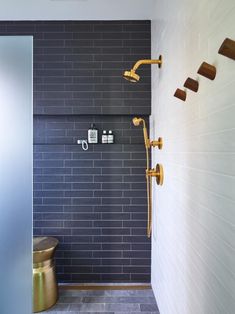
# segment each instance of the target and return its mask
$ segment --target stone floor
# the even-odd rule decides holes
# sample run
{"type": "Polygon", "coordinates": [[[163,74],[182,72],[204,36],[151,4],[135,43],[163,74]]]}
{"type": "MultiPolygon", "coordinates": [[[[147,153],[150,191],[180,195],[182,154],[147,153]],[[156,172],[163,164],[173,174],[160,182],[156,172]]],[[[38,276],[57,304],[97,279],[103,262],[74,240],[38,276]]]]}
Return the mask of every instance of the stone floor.
{"type": "Polygon", "coordinates": [[[56,314],[85,314],[89,313],[96,314],[102,313],[111,314],[158,314],[160,313],[157,306],[153,293],[151,289],[147,289],[143,290],[60,290],[60,297],[56,305],[43,313],[56,314]]]}

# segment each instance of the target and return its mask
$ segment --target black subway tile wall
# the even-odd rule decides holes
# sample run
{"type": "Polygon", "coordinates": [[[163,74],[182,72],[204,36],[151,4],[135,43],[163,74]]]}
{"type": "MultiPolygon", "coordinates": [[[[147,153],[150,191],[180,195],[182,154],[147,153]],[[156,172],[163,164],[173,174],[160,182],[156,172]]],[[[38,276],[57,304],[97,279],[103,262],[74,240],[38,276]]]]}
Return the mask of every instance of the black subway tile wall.
{"type": "Polygon", "coordinates": [[[19,22],[0,22],[0,35],[32,35],[34,39],[34,236],[56,236],[60,242],[56,255],[57,273],[60,282],[150,282],[151,245],[146,235],[147,204],[145,178],[145,152],[141,127],[134,127],[131,121],[134,115],[143,116],[147,121],[151,108],[151,66],[143,66],[138,71],[142,80],[136,84],[127,83],[122,77],[123,70],[130,69],[137,59],[150,58],[150,21],[46,21],[19,22]],[[91,123],[95,123],[99,131],[113,129],[115,136],[115,144],[103,144],[89,145],[89,151],[84,151],[76,143],[77,139],[87,138],[87,131],[91,123]]]}
{"type": "Polygon", "coordinates": [[[150,21],[137,21],[77,22],[73,21],[59,22],[25,22],[0,22],[0,35],[34,35],[34,114],[41,114],[137,114],[150,114],[150,100],[151,96],[150,85],[151,75],[150,66],[142,66],[138,72],[142,78],[138,84],[130,84],[122,79],[123,70],[130,69],[136,60],[150,57],[151,45],[150,21]]]}

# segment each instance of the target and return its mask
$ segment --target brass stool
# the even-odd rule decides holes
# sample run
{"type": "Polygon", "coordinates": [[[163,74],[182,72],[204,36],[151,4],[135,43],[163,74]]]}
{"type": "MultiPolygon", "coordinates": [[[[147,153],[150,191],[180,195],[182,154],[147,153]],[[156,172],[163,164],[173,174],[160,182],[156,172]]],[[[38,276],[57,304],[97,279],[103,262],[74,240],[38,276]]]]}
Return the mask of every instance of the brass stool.
{"type": "Polygon", "coordinates": [[[55,268],[53,260],[54,255],[56,247],[59,241],[57,239],[50,237],[37,237],[33,239],[33,311],[38,312],[43,311],[53,306],[56,302],[58,298],[58,288],[56,279],[55,268]]]}

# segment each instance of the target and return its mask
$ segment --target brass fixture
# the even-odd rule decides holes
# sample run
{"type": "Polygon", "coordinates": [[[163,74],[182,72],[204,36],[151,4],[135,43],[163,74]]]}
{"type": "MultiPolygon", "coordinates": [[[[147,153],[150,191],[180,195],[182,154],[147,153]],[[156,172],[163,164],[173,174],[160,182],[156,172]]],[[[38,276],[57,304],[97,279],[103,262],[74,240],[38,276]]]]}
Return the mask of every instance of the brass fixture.
{"type": "Polygon", "coordinates": [[[155,168],[147,170],[146,171],[146,176],[155,177],[156,179],[157,184],[159,185],[163,185],[164,178],[164,174],[162,165],[161,164],[157,164],[155,168]]]}
{"type": "Polygon", "coordinates": [[[158,164],[157,164],[156,168],[152,169],[150,169],[149,162],[149,149],[152,147],[156,147],[156,146],[160,149],[162,149],[163,145],[163,141],[161,137],[159,137],[158,141],[150,141],[148,134],[145,120],[141,118],[134,117],[132,121],[135,126],[139,126],[142,122],[143,126],[143,130],[144,140],[146,152],[146,173],[147,195],[148,212],[147,229],[147,236],[149,239],[151,235],[152,221],[152,177],[156,177],[156,181],[158,185],[162,185],[163,183],[164,178],[163,169],[162,165],[158,164]]]}
{"type": "Polygon", "coordinates": [[[155,140],[149,142],[149,146],[152,147],[156,147],[157,145],[158,149],[162,149],[163,145],[163,141],[161,137],[159,137],[157,141],[153,141],[155,140]]]}
{"type": "Polygon", "coordinates": [[[123,77],[127,80],[131,82],[138,82],[140,79],[140,77],[137,73],[136,75],[136,70],[138,69],[140,65],[147,64],[158,64],[158,67],[161,68],[162,64],[162,57],[160,54],[159,59],[145,59],[137,61],[133,67],[130,71],[126,71],[123,73],[123,77]]]}

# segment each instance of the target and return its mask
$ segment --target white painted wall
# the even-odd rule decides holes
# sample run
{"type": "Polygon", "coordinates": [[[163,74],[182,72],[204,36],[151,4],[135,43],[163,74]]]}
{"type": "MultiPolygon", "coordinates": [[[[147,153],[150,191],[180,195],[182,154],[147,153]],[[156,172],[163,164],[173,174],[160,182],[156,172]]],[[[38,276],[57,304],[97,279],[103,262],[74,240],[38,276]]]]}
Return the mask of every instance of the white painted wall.
{"type": "Polygon", "coordinates": [[[154,65],[152,75],[153,98],[152,107],[152,138],[163,137],[165,144],[162,151],[153,149],[153,163],[161,162],[165,170],[165,181],[163,187],[155,187],[154,196],[154,220],[152,248],[152,283],[161,314],[235,314],[235,143],[235,61],[219,55],[217,51],[225,37],[229,37],[235,40],[235,0],[168,0],[162,1],[156,0],[155,19],[152,25],[152,55],[157,58],[159,53],[163,54],[164,64],[161,71],[154,65]],[[199,79],[199,93],[189,92],[185,103],[173,97],[175,89],[182,86],[188,76],[199,79]],[[217,66],[217,78],[213,81],[197,76],[197,69],[203,60],[217,66]]]}
{"type": "Polygon", "coordinates": [[[134,19],[150,19],[155,0],[23,0],[19,1],[15,0],[0,0],[0,20],[111,20],[134,19]]]}

